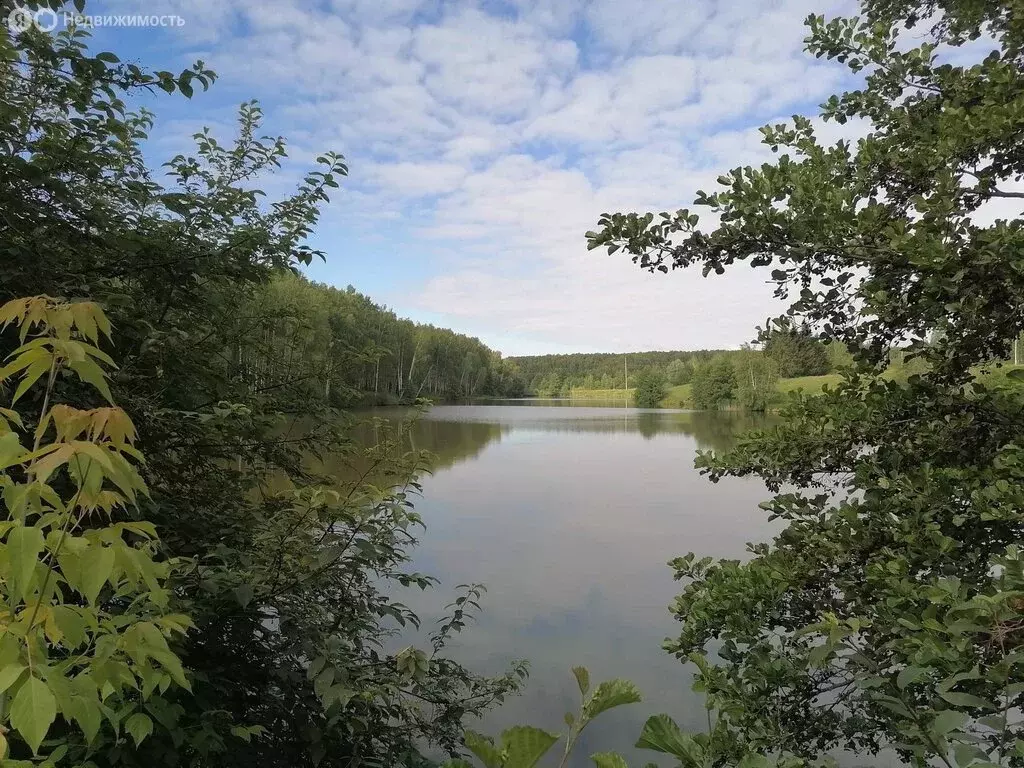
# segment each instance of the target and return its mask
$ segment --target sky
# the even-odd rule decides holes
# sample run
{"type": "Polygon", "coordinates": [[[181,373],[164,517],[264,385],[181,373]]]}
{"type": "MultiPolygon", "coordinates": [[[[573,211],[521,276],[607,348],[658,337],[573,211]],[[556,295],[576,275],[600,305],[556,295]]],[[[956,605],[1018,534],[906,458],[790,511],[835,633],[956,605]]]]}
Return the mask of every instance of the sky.
{"type": "Polygon", "coordinates": [[[287,138],[291,160],[263,187],[280,195],[327,149],[344,154],[351,173],[325,210],[313,244],[328,256],[307,271],[310,278],[345,288],[349,284],[406,317],[472,334],[506,355],[583,351],[732,348],[752,339],[755,327],[781,311],[762,272],[744,267],[704,279],[697,270],[651,275],[622,255],[587,250],[584,235],[605,211],[673,211],[690,205],[697,189],[711,190],[722,171],[770,158],[756,128],[795,114],[814,115],[825,97],[850,85],[846,68],[814,59],[801,50],[807,13],[849,14],[849,0],[278,0],[100,0],[88,4],[87,13],[165,13],[180,16],[180,27],[97,29],[96,44],[149,67],[179,71],[200,58],[220,76],[214,88],[189,100],[160,94],[147,104],[158,120],[146,153],[157,163],[189,147],[190,136],[204,125],[229,140],[239,103],[257,98],[266,112],[265,132],[287,138]]]}

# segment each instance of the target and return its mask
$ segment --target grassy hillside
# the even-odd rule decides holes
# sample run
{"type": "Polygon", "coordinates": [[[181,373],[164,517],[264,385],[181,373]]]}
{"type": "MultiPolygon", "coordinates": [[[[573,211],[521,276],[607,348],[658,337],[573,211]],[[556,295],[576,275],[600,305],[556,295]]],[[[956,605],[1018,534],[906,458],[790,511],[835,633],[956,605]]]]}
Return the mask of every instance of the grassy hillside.
{"type": "MultiPolygon", "coordinates": [[[[809,393],[818,392],[827,384],[834,385],[839,381],[840,377],[836,373],[820,376],[812,376],[787,379],[781,379],[778,383],[777,388],[781,395],[798,389],[809,393]]],[[[690,384],[670,387],[665,397],[661,402],[661,407],[672,408],[692,408],[690,384]]],[[[571,391],[570,399],[591,400],[623,400],[623,389],[588,389],[576,388],[571,391]]],[[[629,399],[633,398],[634,391],[631,387],[628,391],[629,399]]]]}
{"type": "MultiPolygon", "coordinates": [[[[828,374],[819,376],[809,376],[779,379],[776,388],[781,396],[798,390],[808,394],[820,393],[825,386],[836,386],[841,380],[840,374],[828,374]]],[[[692,408],[690,384],[688,384],[670,387],[665,397],[661,402],[661,406],[667,408],[692,408]]],[[[572,390],[571,398],[583,400],[623,400],[623,389],[587,389],[577,388],[572,390]]],[[[980,373],[978,378],[990,385],[1017,383],[1008,376],[1013,371],[1024,371],[1024,366],[1005,365],[998,369],[994,369],[980,373]]],[[[905,379],[912,372],[902,367],[893,369],[888,375],[897,380],[905,379]]],[[[628,397],[632,399],[634,391],[631,387],[628,391],[628,397]]]]}

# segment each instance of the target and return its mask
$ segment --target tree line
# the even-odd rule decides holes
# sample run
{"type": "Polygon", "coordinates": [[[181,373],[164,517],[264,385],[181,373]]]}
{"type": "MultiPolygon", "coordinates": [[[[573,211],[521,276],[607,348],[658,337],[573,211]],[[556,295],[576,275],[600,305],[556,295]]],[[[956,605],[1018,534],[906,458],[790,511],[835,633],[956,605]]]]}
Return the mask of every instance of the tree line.
{"type": "Polygon", "coordinates": [[[241,346],[233,353],[239,375],[259,389],[275,387],[279,381],[297,385],[297,395],[340,406],[368,403],[412,402],[421,397],[452,399],[480,396],[519,397],[525,390],[515,365],[475,338],[398,317],[394,312],[348,286],[345,290],[309,281],[293,273],[280,273],[257,288],[240,321],[239,339],[258,334],[262,342],[259,346],[241,346]]]}
{"type": "Polygon", "coordinates": [[[657,351],[619,354],[607,353],[587,353],[509,357],[508,362],[514,365],[526,391],[541,396],[569,396],[574,389],[610,390],[641,387],[645,392],[645,407],[653,407],[661,398],[653,398],[659,392],[664,393],[666,387],[694,384],[694,391],[701,394],[694,404],[702,408],[716,407],[719,403],[734,399],[739,392],[748,406],[762,401],[776,379],[828,374],[850,364],[852,358],[841,344],[826,344],[815,338],[808,329],[795,327],[792,323],[781,321],[768,331],[760,333],[758,346],[747,345],[738,350],[657,351]],[[752,365],[760,371],[753,379],[753,394],[746,395],[746,388],[751,381],[752,365]]]}

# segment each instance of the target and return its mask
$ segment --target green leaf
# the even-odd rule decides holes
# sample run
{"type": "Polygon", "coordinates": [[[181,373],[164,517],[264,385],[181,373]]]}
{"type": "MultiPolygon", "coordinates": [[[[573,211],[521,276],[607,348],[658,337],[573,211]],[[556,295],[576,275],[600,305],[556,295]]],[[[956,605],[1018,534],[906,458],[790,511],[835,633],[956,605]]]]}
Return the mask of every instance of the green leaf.
{"type": "Polygon", "coordinates": [[[112,547],[106,547],[96,543],[81,552],[80,558],[82,566],[81,578],[82,582],[81,592],[90,605],[94,605],[100,591],[113,572],[115,561],[115,553],[112,547]]]}
{"type": "Polygon", "coordinates": [[[645,723],[640,736],[635,746],[642,749],[647,749],[673,755],[685,763],[700,763],[703,759],[703,750],[691,736],[682,732],[678,725],[668,715],[660,714],[649,718],[645,723]]]}
{"type": "Polygon", "coordinates": [[[248,584],[242,584],[234,589],[234,595],[240,606],[243,608],[247,607],[251,602],[254,596],[254,591],[252,586],[248,584]]]}
{"type": "Polygon", "coordinates": [[[356,694],[356,691],[350,689],[340,684],[335,684],[328,689],[322,697],[323,706],[326,708],[336,704],[344,709],[356,694]]]}
{"type": "Polygon", "coordinates": [[[924,668],[913,666],[909,666],[900,671],[897,677],[897,686],[901,691],[909,685],[927,677],[927,672],[924,668]]]}
{"type": "Polygon", "coordinates": [[[986,709],[996,709],[994,704],[979,697],[971,694],[952,692],[941,692],[940,696],[949,703],[958,706],[983,708],[986,709]]]}
{"type": "Polygon", "coordinates": [[[75,703],[71,716],[81,729],[88,743],[92,743],[98,734],[102,724],[102,712],[98,699],[94,695],[88,699],[80,696],[74,698],[75,703]]]}
{"type": "Polygon", "coordinates": [[[590,756],[590,758],[594,763],[597,768],[629,768],[626,760],[620,755],[616,753],[609,753],[597,753],[590,756]]]}
{"type": "Polygon", "coordinates": [[[69,361],[68,366],[77,373],[82,380],[96,388],[107,401],[109,403],[113,404],[113,398],[106,380],[106,377],[102,369],[93,360],[87,359],[76,361],[69,361]]]}
{"type": "Polygon", "coordinates": [[[642,698],[639,691],[633,683],[627,680],[619,679],[601,682],[583,707],[585,718],[591,719],[603,712],[622,705],[640,702],[642,698]]]}
{"type": "Polygon", "coordinates": [[[467,730],[464,735],[464,742],[466,747],[483,763],[486,768],[502,768],[503,762],[501,751],[497,749],[491,739],[473,731],[467,730]]]}
{"type": "Polygon", "coordinates": [[[51,612],[58,628],[64,636],[64,645],[69,648],[76,648],[87,640],[85,619],[73,607],[59,605],[51,608],[51,612]]]}
{"type": "Polygon", "coordinates": [[[11,401],[12,407],[22,397],[41,376],[49,371],[51,366],[51,361],[48,359],[36,362],[27,369],[11,401]]]}
{"type": "Polygon", "coordinates": [[[970,744],[965,744],[961,743],[954,746],[953,750],[955,759],[959,768],[965,768],[970,765],[975,764],[979,761],[984,762],[988,762],[989,756],[986,752],[977,746],[970,744]]]}
{"type": "Polygon", "coordinates": [[[12,465],[20,463],[21,458],[25,455],[25,451],[20,442],[16,433],[12,432],[8,432],[0,436],[0,470],[6,469],[12,465]]]}
{"type": "Polygon", "coordinates": [[[27,668],[23,664],[17,663],[6,665],[0,672],[0,693],[5,692],[15,684],[22,674],[27,668]]]}
{"type": "Polygon", "coordinates": [[[581,666],[572,668],[572,672],[577,682],[581,695],[586,696],[590,686],[590,678],[588,669],[581,666]]]}
{"type": "Polygon", "coordinates": [[[11,725],[17,730],[33,752],[37,753],[39,747],[56,717],[56,703],[54,697],[46,684],[38,678],[31,677],[20,688],[11,706],[10,719],[11,725]]]}
{"type": "Polygon", "coordinates": [[[552,734],[537,728],[522,726],[517,726],[502,732],[502,747],[506,754],[504,768],[533,768],[550,748],[559,740],[560,736],[556,734],[552,734]]]}
{"type": "Polygon", "coordinates": [[[943,735],[952,731],[960,729],[968,719],[968,715],[963,712],[955,710],[943,710],[938,712],[932,724],[932,731],[939,735],[943,735]]]}
{"type": "Polygon", "coordinates": [[[38,557],[44,546],[44,538],[41,530],[35,527],[21,526],[16,526],[10,532],[7,539],[7,550],[12,576],[16,587],[15,592],[18,597],[24,595],[33,576],[38,562],[38,557]]]}
{"type": "Polygon", "coordinates": [[[124,729],[130,734],[137,748],[146,737],[152,734],[153,728],[153,722],[148,716],[140,712],[137,712],[128,717],[123,724],[124,729]]]}

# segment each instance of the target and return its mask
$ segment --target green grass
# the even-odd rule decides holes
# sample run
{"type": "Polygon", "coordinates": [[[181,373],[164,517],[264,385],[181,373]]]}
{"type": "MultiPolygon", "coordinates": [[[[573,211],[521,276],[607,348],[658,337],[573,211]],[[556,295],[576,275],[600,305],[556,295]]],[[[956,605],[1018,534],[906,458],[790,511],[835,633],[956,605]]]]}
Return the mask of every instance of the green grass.
{"type": "MultiPolygon", "coordinates": [[[[785,393],[797,390],[803,390],[809,393],[820,392],[824,384],[836,384],[840,377],[835,373],[830,375],[801,377],[790,379],[783,379],[778,382],[777,388],[780,393],[785,393]]],[[[665,408],[692,408],[690,384],[671,386],[661,402],[661,406],[665,408]]],[[[623,396],[623,389],[587,389],[577,388],[567,395],[573,399],[590,400],[621,400],[623,396]]],[[[631,400],[635,391],[631,387],[628,391],[628,395],[631,400]]]]}
{"type": "MultiPolygon", "coordinates": [[[[623,399],[623,389],[593,389],[574,388],[563,396],[573,399],[605,399],[603,400],[623,399]]],[[[629,399],[632,399],[635,390],[631,388],[627,391],[629,399]]]]}
{"type": "MultiPolygon", "coordinates": [[[[817,376],[808,376],[780,379],[775,389],[782,395],[797,391],[812,394],[820,393],[826,385],[835,387],[841,381],[840,374],[828,374],[817,376]]],[[[692,408],[690,384],[670,387],[660,406],[665,408],[692,408]]],[[[579,389],[573,389],[569,395],[572,399],[591,400],[623,400],[623,389],[579,389]]],[[[1001,368],[981,374],[982,380],[989,384],[1004,383],[1017,383],[1024,388],[1024,382],[1015,382],[1007,377],[1008,372],[1015,370],[1024,370],[1024,366],[1005,365],[1001,368]]],[[[913,371],[907,367],[894,369],[886,374],[896,380],[903,379],[913,371]]],[[[628,389],[628,396],[631,401],[635,390],[628,389]]]]}
{"type": "Polygon", "coordinates": [[[673,386],[669,388],[668,392],[661,402],[661,407],[672,408],[685,408],[692,407],[690,402],[691,392],[691,387],[689,384],[673,386]]]}

